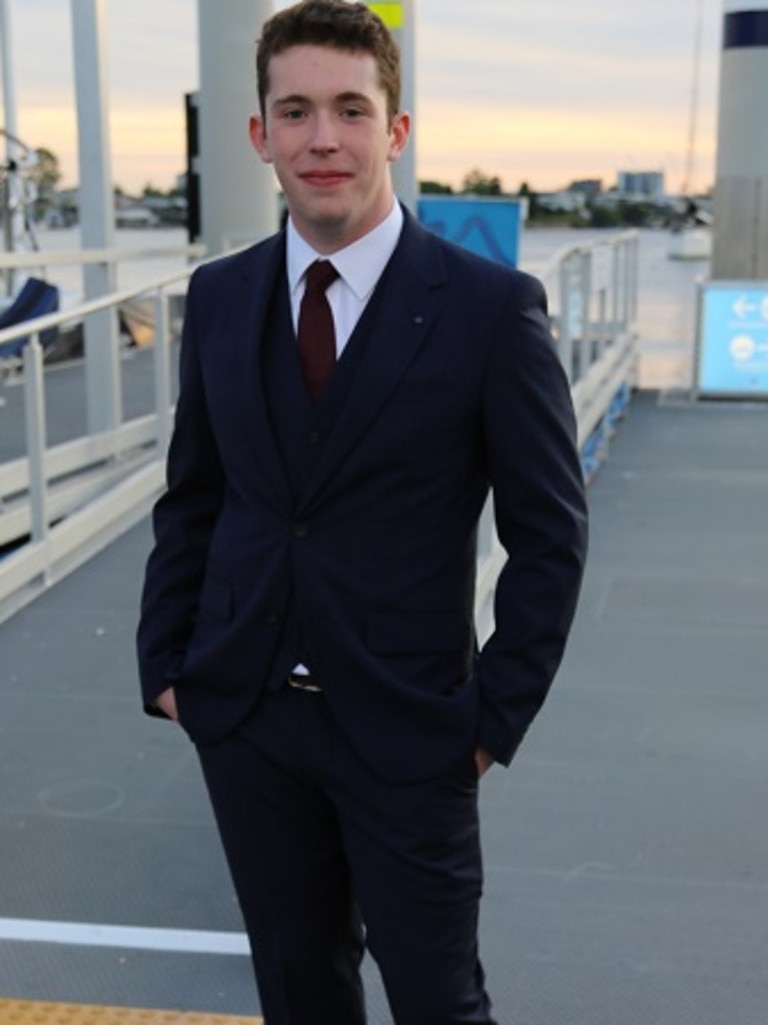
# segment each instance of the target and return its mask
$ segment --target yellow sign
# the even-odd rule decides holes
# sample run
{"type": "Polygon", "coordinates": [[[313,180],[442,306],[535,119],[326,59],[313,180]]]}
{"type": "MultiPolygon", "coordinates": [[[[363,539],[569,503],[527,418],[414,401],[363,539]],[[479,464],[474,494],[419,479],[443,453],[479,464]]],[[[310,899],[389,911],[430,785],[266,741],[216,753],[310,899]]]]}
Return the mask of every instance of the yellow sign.
{"type": "Polygon", "coordinates": [[[376,15],[378,15],[387,27],[392,30],[402,29],[404,25],[404,6],[402,2],[374,2],[367,5],[376,15]]]}

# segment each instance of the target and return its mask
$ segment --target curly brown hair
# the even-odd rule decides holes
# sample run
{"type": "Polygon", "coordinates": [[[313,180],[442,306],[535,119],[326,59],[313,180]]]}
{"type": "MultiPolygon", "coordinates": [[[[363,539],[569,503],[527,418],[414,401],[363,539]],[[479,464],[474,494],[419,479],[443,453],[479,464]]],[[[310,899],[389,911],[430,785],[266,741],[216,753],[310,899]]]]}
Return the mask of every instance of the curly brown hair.
{"type": "Polygon", "coordinates": [[[382,20],[363,3],[340,0],[300,0],[302,1],[273,15],[264,25],[257,46],[256,63],[258,96],[262,116],[266,116],[265,103],[269,87],[269,65],[272,57],[294,46],[308,45],[323,46],[358,53],[367,53],[374,57],[378,70],[379,84],[386,94],[388,115],[391,121],[400,110],[401,82],[400,57],[398,46],[382,20]]]}

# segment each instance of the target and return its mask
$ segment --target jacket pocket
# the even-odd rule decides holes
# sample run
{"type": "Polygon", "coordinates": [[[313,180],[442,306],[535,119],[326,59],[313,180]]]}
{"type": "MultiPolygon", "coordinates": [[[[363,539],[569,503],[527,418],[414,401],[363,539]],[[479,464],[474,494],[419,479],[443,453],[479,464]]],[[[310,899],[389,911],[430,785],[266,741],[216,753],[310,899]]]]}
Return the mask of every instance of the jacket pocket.
{"type": "Polygon", "coordinates": [[[377,613],[370,616],[367,626],[366,639],[369,650],[381,654],[432,654],[464,651],[471,643],[472,625],[470,618],[462,612],[442,613],[377,613]]]}

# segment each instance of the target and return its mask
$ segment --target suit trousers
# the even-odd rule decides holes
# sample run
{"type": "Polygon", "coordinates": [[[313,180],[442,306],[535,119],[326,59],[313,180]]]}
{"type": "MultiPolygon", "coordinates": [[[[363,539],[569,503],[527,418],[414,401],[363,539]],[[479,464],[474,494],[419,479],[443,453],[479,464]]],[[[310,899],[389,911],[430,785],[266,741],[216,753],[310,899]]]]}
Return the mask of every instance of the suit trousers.
{"type": "Polygon", "coordinates": [[[266,1025],[363,1025],[366,1018],[360,966],[366,947],[379,965],[395,1025],[494,1025],[476,941],[482,878],[475,764],[467,756],[444,778],[395,785],[379,778],[338,730],[324,694],[288,688],[266,694],[245,727],[215,744],[198,745],[199,756],[245,923],[266,1025]]]}

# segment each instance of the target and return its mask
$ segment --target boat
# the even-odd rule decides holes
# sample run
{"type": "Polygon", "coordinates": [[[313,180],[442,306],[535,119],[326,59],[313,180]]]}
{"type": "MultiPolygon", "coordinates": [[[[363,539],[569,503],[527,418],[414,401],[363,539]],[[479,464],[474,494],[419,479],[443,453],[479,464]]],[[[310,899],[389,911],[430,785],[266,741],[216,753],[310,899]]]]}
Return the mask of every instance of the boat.
{"type": "Polygon", "coordinates": [[[709,260],[712,254],[713,240],[713,215],[702,207],[691,197],[686,197],[683,211],[674,216],[671,222],[671,234],[668,252],[669,258],[683,260],[709,260]]]}

